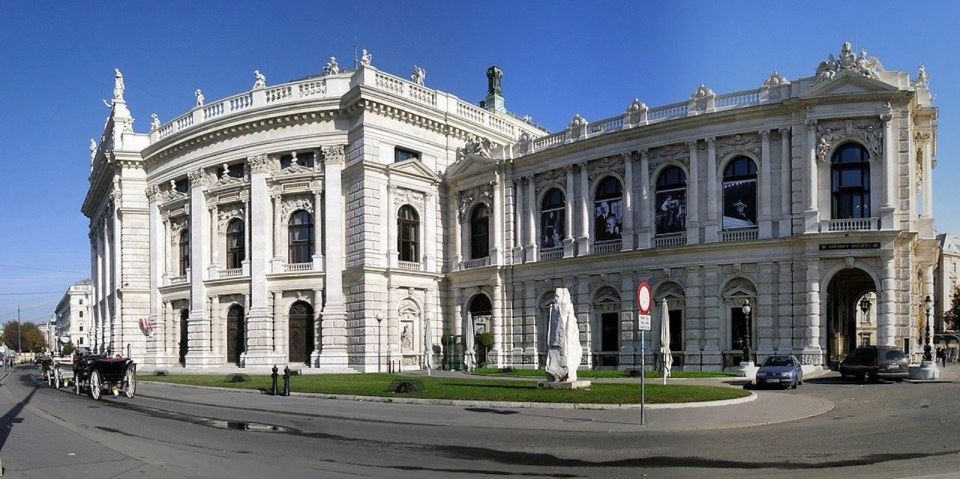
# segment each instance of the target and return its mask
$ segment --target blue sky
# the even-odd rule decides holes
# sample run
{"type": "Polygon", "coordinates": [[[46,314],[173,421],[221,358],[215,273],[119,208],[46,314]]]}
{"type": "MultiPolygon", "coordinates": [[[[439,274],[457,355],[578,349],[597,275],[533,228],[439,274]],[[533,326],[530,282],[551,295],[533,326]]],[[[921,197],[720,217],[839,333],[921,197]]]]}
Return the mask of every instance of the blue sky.
{"type": "Polygon", "coordinates": [[[947,2],[662,2],[277,2],[34,2],[0,1],[0,226],[0,322],[15,319],[18,303],[26,321],[48,318],[67,285],[89,274],[87,221],[78,210],[87,189],[89,138],[99,136],[107,111],[100,100],[111,97],[114,66],[124,71],[127,100],[137,121],[134,128],[144,132],[154,111],[164,121],[188,110],[194,102],[193,91],[200,87],[209,101],[251,88],[254,68],[264,72],[270,85],[320,71],[329,55],[337,56],[342,66],[352,66],[354,40],[374,54],[375,67],[406,77],[414,63],[427,69],[426,84],[475,102],[485,96],[485,68],[496,63],[505,71],[503,84],[508,110],[527,115],[552,131],[563,128],[575,112],[593,120],[621,113],[635,96],[652,106],[684,100],[702,81],[719,93],[757,87],[774,68],[790,78],[812,75],[818,63],[847,40],[877,56],[887,68],[913,72],[925,63],[940,112],[938,166],[935,172],[935,211],[938,231],[960,232],[960,216],[953,207],[960,198],[951,183],[960,170],[953,159],[960,146],[954,133],[960,108],[957,90],[960,74],[956,50],[958,4],[947,2]]]}

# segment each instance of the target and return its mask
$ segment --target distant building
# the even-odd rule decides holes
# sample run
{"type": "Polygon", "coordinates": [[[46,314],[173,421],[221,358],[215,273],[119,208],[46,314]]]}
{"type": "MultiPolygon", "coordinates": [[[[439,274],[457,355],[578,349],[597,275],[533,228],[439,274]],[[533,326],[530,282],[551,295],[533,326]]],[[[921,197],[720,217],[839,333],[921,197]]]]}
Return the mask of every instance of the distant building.
{"type": "MultiPolygon", "coordinates": [[[[950,309],[955,291],[960,284],[960,237],[950,234],[939,234],[937,238],[940,252],[935,275],[935,303],[936,331],[944,331],[944,314],[950,309]]],[[[958,330],[957,325],[952,325],[951,330],[958,330]]]]}
{"type": "Polygon", "coordinates": [[[90,325],[92,324],[91,313],[91,303],[93,295],[93,283],[88,279],[84,279],[69,287],[62,298],[55,311],[55,336],[52,341],[48,341],[49,348],[54,351],[59,351],[62,344],[71,341],[74,346],[89,346],[91,335],[90,325]]]}

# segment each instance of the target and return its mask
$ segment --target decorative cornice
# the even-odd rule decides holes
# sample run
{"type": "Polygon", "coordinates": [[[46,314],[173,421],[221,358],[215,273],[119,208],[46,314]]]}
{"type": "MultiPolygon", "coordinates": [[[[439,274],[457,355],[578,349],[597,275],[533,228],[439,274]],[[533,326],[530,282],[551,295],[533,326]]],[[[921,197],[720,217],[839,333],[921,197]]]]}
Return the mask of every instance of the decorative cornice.
{"type": "Polygon", "coordinates": [[[322,147],[323,158],[325,164],[343,164],[345,160],[345,150],[344,145],[333,145],[333,146],[322,147]]]}
{"type": "Polygon", "coordinates": [[[194,170],[188,172],[188,178],[190,182],[190,187],[193,188],[199,187],[203,187],[207,186],[208,182],[208,178],[206,174],[205,169],[201,167],[194,170]]]}
{"type": "Polygon", "coordinates": [[[261,154],[248,158],[248,162],[251,173],[272,173],[274,169],[274,161],[265,154],[261,154]]]}

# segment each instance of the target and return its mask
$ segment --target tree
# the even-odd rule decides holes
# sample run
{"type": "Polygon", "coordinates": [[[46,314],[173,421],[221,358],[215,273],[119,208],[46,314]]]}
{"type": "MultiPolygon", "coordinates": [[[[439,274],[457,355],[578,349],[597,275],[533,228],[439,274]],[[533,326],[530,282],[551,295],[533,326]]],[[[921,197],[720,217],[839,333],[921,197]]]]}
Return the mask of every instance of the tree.
{"type": "Polygon", "coordinates": [[[3,343],[9,348],[15,350],[23,351],[42,352],[47,346],[45,335],[33,322],[24,322],[21,327],[20,323],[16,321],[11,321],[5,324],[3,332],[3,343]]]}
{"type": "Polygon", "coordinates": [[[944,312],[943,317],[944,322],[943,329],[946,330],[950,329],[957,330],[960,325],[960,287],[955,288],[952,296],[950,309],[944,312]]]}

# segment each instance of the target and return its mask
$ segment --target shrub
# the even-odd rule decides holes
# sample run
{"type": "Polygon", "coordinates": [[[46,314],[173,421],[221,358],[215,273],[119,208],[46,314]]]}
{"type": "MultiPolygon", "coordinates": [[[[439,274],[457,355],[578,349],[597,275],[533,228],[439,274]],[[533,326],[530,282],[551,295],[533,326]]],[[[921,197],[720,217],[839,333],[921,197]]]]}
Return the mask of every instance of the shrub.
{"type": "Polygon", "coordinates": [[[64,344],[61,350],[61,353],[64,357],[72,355],[75,349],[75,347],[72,342],[73,341],[71,341],[64,344]]]}

